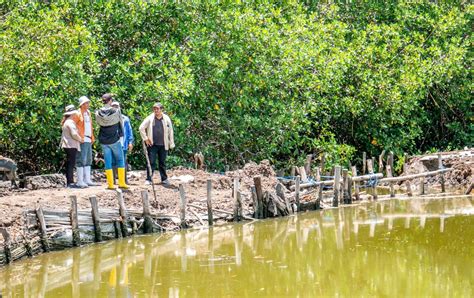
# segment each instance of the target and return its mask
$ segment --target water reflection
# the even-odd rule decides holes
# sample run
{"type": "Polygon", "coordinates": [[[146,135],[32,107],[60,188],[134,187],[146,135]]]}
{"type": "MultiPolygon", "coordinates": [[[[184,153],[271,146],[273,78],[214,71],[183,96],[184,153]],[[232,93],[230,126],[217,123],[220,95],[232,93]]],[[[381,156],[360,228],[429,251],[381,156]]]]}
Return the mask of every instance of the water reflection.
{"type": "Polygon", "coordinates": [[[307,213],[285,218],[217,227],[206,230],[190,230],[179,233],[138,237],[49,254],[22,261],[0,271],[0,292],[4,297],[17,296],[127,296],[220,296],[295,295],[392,296],[472,296],[474,276],[474,223],[472,199],[431,200],[419,199],[372,202],[350,207],[307,213]]]}

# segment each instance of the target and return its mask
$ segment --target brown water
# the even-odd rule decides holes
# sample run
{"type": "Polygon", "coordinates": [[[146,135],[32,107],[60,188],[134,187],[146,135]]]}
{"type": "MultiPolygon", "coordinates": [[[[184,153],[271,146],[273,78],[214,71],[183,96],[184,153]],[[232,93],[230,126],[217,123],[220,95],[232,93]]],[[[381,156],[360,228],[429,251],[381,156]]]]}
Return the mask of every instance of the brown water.
{"type": "Polygon", "coordinates": [[[431,199],[391,200],[316,212],[309,212],[291,217],[225,226],[160,235],[142,236],[59,252],[50,253],[18,262],[0,271],[0,293],[5,297],[16,296],[83,297],[106,296],[148,297],[153,296],[194,296],[198,297],[221,296],[255,297],[260,296],[321,296],[470,297],[474,296],[474,203],[472,199],[431,199]]]}

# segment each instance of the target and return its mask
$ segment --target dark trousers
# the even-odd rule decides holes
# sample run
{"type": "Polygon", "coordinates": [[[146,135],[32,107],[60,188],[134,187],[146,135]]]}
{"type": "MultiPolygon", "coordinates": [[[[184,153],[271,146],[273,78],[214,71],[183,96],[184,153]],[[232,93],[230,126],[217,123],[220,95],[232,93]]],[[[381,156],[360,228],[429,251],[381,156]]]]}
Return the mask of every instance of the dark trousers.
{"type": "Polygon", "coordinates": [[[161,181],[167,180],[166,167],[166,163],[165,163],[168,151],[166,150],[164,145],[152,145],[154,146],[147,147],[148,155],[150,162],[152,170],[151,176],[148,167],[147,168],[147,180],[151,181],[152,179],[151,177],[156,167],[156,160],[158,157],[158,168],[160,173],[161,179],[161,181]]]}
{"type": "Polygon", "coordinates": [[[74,182],[74,178],[73,173],[76,161],[77,149],[75,148],[64,148],[66,155],[66,174],[67,184],[73,184],[74,182]]]}

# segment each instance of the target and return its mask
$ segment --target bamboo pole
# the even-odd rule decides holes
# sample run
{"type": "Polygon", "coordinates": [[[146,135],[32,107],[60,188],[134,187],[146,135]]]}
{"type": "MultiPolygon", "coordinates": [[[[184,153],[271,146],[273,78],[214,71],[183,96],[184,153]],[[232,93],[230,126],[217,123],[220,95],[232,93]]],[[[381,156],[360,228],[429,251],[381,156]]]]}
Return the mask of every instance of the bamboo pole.
{"type": "Polygon", "coordinates": [[[43,249],[46,253],[47,252],[50,250],[50,246],[47,237],[47,232],[46,225],[44,217],[43,210],[41,206],[39,206],[36,210],[36,214],[39,224],[40,235],[43,249]]]}
{"type": "Polygon", "coordinates": [[[100,218],[98,204],[96,196],[92,196],[89,198],[91,205],[91,215],[94,226],[94,238],[95,242],[101,242],[102,240],[102,236],[100,222],[100,218]]]}
{"type": "Polygon", "coordinates": [[[356,166],[352,166],[352,181],[354,185],[354,189],[355,195],[356,200],[360,200],[359,187],[359,182],[355,181],[354,180],[354,179],[357,175],[357,170],[356,166]]]}
{"type": "Polygon", "coordinates": [[[118,189],[117,192],[117,198],[119,206],[119,212],[121,219],[120,225],[123,238],[128,236],[128,222],[125,205],[123,195],[123,193],[121,189],[118,189]]]}
{"type": "Polygon", "coordinates": [[[186,206],[186,197],[184,188],[183,184],[179,184],[179,188],[180,200],[181,204],[180,205],[180,226],[181,228],[185,228],[187,227],[186,220],[186,216],[185,212],[186,206]]]}
{"type": "Polygon", "coordinates": [[[338,207],[339,201],[340,187],[341,171],[341,167],[339,166],[335,166],[334,171],[334,177],[335,175],[334,182],[334,190],[333,207],[338,207]]]}
{"type": "Polygon", "coordinates": [[[144,228],[144,232],[145,234],[154,232],[153,231],[153,221],[151,217],[150,204],[147,190],[143,190],[141,193],[143,208],[144,228]]]}
{"type": "Polygon", "coordinates": [[[70,196],[71,205],[70,216],[72,231],[72,244],[75,248],[81,245],[80,233],[79,228],[78,219],[77,198],[75,195],[71,195],[73,196],[70,196]]]}
{"type": "Polygon", "coordinates": [[[212,181],[213,180],[209,179],[207,181],[207,201],[208,225],[211,226],[213,225],[213,221],[212,204],[212,181]]]}
{"type": "MultiPolygon", "coordinates": [[[[444,174],[442,173],[440,174],[441,192],[444,193],[445,191],[445,181],[444,174]]],[[[444,169],[442,158],[441,154],[438,154],[438,169],[442,170],[443,169],[444,169]]]]}
{"type": "Polygon", "coordinates": [[[390,178],[383,178],[379,180],[380,183],[393,182],[397,182],[401,181],[410,180],[423,177],[427,177],[436,175],[448,172],[454,169],[450,168],[447,168],[445,169],[438,170],[427,172],[403,176],[394,177],[390,178]]]}
{"type": "MultiPolygon", "coordinates": [[[[299,212],[301,208],[300,207],[300,176],[297,176],[295,182],[295,198],[297,209],[296,211],[299,212]]],[[[319,172],[318,169],[317,172],[319,172]]]]}

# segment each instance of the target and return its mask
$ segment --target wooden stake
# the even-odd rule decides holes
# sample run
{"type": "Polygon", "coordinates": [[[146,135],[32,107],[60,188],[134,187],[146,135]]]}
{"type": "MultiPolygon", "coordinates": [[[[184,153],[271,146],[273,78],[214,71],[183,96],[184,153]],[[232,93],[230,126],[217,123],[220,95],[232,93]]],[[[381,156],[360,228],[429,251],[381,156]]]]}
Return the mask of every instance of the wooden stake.
{"type": "MultiPolygon", "coordinates": [[[[367,169],[369,173],[370,174],[374,174],[373,161],[374,160],[371,159],[367,160],[367,169]]],[[[373,199],[376,200],[377,198],[377,192],[376,185],[375,185],[371,187],[373,199]]]]}
{"type": "Polygon", "coordinates": [[[342,172],[342,182],[343,180],[342,186],[343,184],[342,191],[342,195],[341,200],[345,205],[348,201],[348,191],[347,193],[348,185],[348,171],[347,169],[343,169],[342,172]]]}
{"type": "Polygon", "coordinates": [[[322,153],[321,156],[320,169],[321,173],[320,171],[321,175],[323,173],[325,173],[325,167],[326,157],[326,153],[322,153]]]}
{"type": "Polygon", "coordinates": [[[366,173],[366,152],[363,152],[362,168],[362,175],[365,175],[366,173]]]}
{"type": "MultiPolygon", "coordinates": [[[[360,200],[359,187],[359,182],[355,181],[357,182],[353,182],[354,186],[355,196],[356,200],[360,200]]],[[[357,170],[356,166],[352,166],[352,177],[356,177],[357,175],[357,170]]]]}
{"type": "Polygon", "coordinates": [[[207,201],[208,219],[208,225],[211,226],[213,225],[213,221],[212,202],[212,181],[213,180],[209,179],[207,181],[207,201]]]}
{"type": "Polygon", "coordinates": [[[70,196],[71,204],[70,216],[72,231],[72,244],[75,248],[81,245],[80,233],[79,228],[78,219],[77,198],[75,195],[71,195],[73,196],[70,196]]]}
{"type": "Polygon", "coordinates": [[[119,207],[119,214],[121,218],[120,226],[121,228],[122,236],[124,237],[128,237],[128,217],[127,217],[125,205],[123,196],[123,192],[119,189],[117,191],[117,196],[119,207]]]}
{"type": "Polygon", "coordinates": [[[334,182],[334,190],[333,207],[338,207],[339,199],[340,188],[341,172],[341,167],[339,166],[335,166],[334,169],[334,177],[335,175],[334,182]]]}
{"type": "Polygon", "coordinates": [[[296,175],[297,167],[296,166],[292,166],[290,173],[290,176],[293,177],[296,175]]]}
{"type": "MultiPolygon", "coordinates": [[[[387,178],[389,178],[393,177],[391,165],[389,164],[387,164],[386,168],[387,178]]],[[[394,189],[393,182],[389,182],[390,190],[390,197],[395,197],[395,193],[394,189]]]]}
{"type": "Polygon", "coordinates": [[[381,154],[379,156],[379,170],[378,172],[382,173],[384,168],[383,159],[385,154],[385,150],[383,150],[381,154]]]}
{"type": "Polygon", "coordinates": [[[349,177],[346,179],[348,180],[347,187],[348,199],[347,204],[352,204],[352,179],[353,178],[349,177]]]}
{"type": "MultiPolygon", "coordinates": [[[[412,191],[411,184],[410,180],[406,180],[405,183],[407,190],[407,194],[410,198],[413,194],[412,191]]],[[[405,174],[408,174],[408,164],[405,162],[403,166],[404,170],[403,170],[405,174]]]]}
{"type": "MultiPolygon", "coordinates": [[[[317,191],[318,191],[317,200],[315,205],[315,209],[317,210],[320,209],[320,204],[322,200],[323,194],[323,185],[319,185],[317,191]]],[[[322,168],[318,167],[316,169],[316,177],[315,177],[317,182],[321,181],[321,169],[322,168]]]]}
{"type": "Polygon", "coordinates": [[[425,177],[421,177],[420,182],[420,195],[424,195],[425,193],[425,177]]]}
{"type": "Polygon", "coordinates": [[[185,212],[186,206],[186,197],[184,188],[183,184],[179,184],[179,188],[180,200],[181,204],[180,205],[180,224],[181,228],[185,228],[187,227],[186,220],[186,216],[185,212]]]}
{"type": "Polygon", "coordinates": [[[153,231],[153,221],[151,217],[150,204],[147,190],[143,190],[141,193],[143,208],[144,228],[144,232],[145,234],[154,232],[153,231]]]}
{"type": "Polygon", "coordinates": [[[299,170],[301,178],[302,181],[306,181],[308,180],[307,175],[305,169],[305,167],[300,167],[299,170]]]}
{"type": "MultiPolygon", "coordinates": [[[[300,211],[300,176],[297,176],[295,182],[295,199],[297,208],[296,212],[300,211]]],[[[318,170],[317,171],[318,173],[318,170]]]]}
{"type": "Polygon", "coordinates": [[[97,199],[94,195],[89,198],[91,205],[91,215],[94,226],[94,238],[95,242],[101,242],[102,240],[102,236],[100,222],[100,218],[98,204],[97,199]]]}
{"type": "Polygon", "coordinates": [[[36,210],[36,213],[39,224],[40,235],[43,249],[46,252],[50,251],[50,246],[47,237],[47,232],[46,225],[42,208],[40,205],[36,210]]]}
{"type": "Polygon", "coordinates": [[[238,213],[239,205],[238,201],[239,183],[239,178],[234,178],[233,183],[233,190],[232,195],[233,193],[234,207],[234,221],[239,221],[239,211],[238,213]]]}
{"type": "MultiPolygon", "coordinates": [[[[441,191],[443,194],[445,191],[445,183],[444,174],[440,174],[441,191]]],[[[442,158],[441,154],[438,154],[438,169],[444,169],[442,158]]]]}
{"type": "Polygon", "coordinates": [[[261,176],[257,176],[253,178],[256,192],[258,205],[257,214],[257,218],[264,218],[264,214],[263,209],[264,211],[263,200],[263,196],[261,180],[261,176]]]}
{"type": "MultiPolygon", "coordinates": [[[[388,157],[387,164],[390,165],[390,166],[392,170],[392,175],[394,171],[394,153],[391,151],[390,150],[388,157]]],[[[381,172],[383,171],[378,171],[381,172]]]]}
{"type": "Polygon", "coordinates": [[[7,265],[8,264],[10,264],[13,260],[12,261],[11,248],[11,240],[10,236],[8,232],[5,228],[0,228],[0,235],[1,233],[4,239],[4,252],[7,265]]]}

